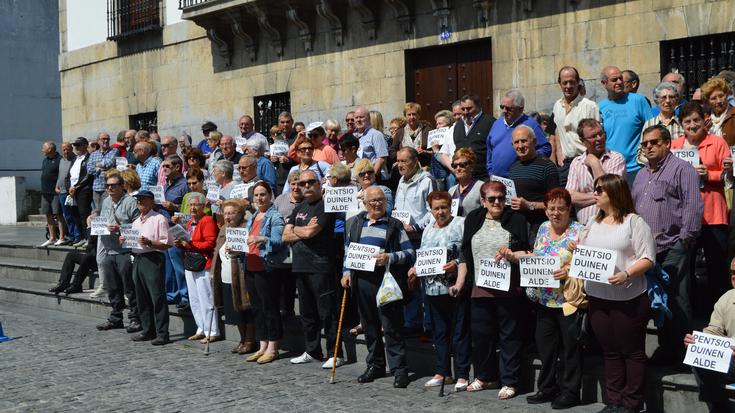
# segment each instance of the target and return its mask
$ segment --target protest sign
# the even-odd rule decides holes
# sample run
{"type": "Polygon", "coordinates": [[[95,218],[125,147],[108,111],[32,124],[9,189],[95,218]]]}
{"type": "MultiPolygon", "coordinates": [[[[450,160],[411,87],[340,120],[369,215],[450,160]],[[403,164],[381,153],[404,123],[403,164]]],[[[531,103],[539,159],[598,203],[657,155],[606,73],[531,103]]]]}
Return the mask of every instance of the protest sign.
{"type": "Polygon", "coordinates": [[[416,276],[420,277],[440,274],[444,274],[443,266],[447,263],[447,248],[443,247],[436,247],[434,248],[430,248],[420,249],[416,251],[416,261],[415,265],[416,271],[416,276]]]}
{"type": "Polygon", "coordinates": [[[128,163],[127,158],[123,157],[116,157],[115,160],[116,169],[120,171],[122,171],[126,169],[128,169],[128,163]]]}
{"type": "Polygon", "coordinates": [[[695,343],[687,346],[684,364],[692,366],[720,372],[724,374],[728,372],[733,351],[730,347],[733,343],[731,338],[720,336],[716,336],[711,334],[695,331],[692,333],[695,343]]]}
{"type": "Polygon", "coordinates": [[[455,217],[459,215],[459,211],[460,201],[458,198],[454,198],[451,202],[451,212],[452,216],[456,216],[455,217]]]}
{"type": "Polygon", "coordinates": [[[124,236],[124,241],[122,245],[123,248],[133,248],[142,249],[143,247],[137,242],[140,237],[140,231],[132,228],[132,224],[125,224],[120,226],[120,233],[123,238],[124,236]]]}
{"type": "Polygon", "coordinates": [[[698,149],[694,148],[689,149],[672,149],[671,152],[682,160],[686,161],[696,168],[700,165],[700,161],[698,149]]]}
{"type": "Polygon", "coordinates": [[[110,235],[110,231],[106,228],[108,224],[106,218],[100,217],[94,217],[91,222],[91,235],[110,235]]]}
{"type": "Polygon", "coordinates": [[[476,286],[504,291],[508,291],[510,287],[511,271],[511,264],[506,260],[497,261],[491,258],[481,258],[479,271],[476,271],[476,286]]]}
{"type": "Polygon", "coordinates": [[[325,188],[324,199],[324,204],[325,212],[330,213],[338,212],[355,211],[359,210],[359,206],[357,198],[358,188],[354,186],[348,186],[344,187],[329,187],[325,188]]]}
{"type": "Polygon", "coordinates": [[[392,214],[390,215],[394,218],[397,219],[405,224],[410,224],[411,218],[410,213],[409,211],[399,210],[393,210],[392,214]]]}
{"type": "Polygon", "coordinates": [[[248,232],[246,228],[226,228],[226,242],[230,250],[235,251],[242,252],[246,252],[250,249],[247,244],[248,236],[248,232]]]}
{"type": "Polygon", "coordinates": [[[175,240],[186,240],[186,241],[190,240],[190,236],[188,232],[180,225],[179,224],[169,227],[169,236],[175,240]]]}
{"type": "Polygon", "coordinates": [[[445,139],[447,132],[449,128],[445,127],[429,131],[428,134],[427,141],[429,142],[429,146],[434,146],[435,144],[441,146],[444,144],[445,139]]]}
{"type": "Polygon", "coordinates": [[[283,141],[275,141],[274,143],[270,145],[270,154],[274,156],[287,156],[289,148],[289,146],[287,142],[283,141]]]}
{"type": "Polygon", "coordinates": [[[554,279],[552,274],[555,270],[559,269],[561,265],[559,256],[526,256],[519,259],[520,273],[520,287],[537,287],[558,288],[560,285],[560,281],[554,279]]]}
{"type": "Polygon", "coordinates": [[[345,268],[370,272],[374,271],[376,263],[376,259],[374,255],[379,253],[379,247],[370,245],[351,242],[348,246],[345,262],[345,268]]]}
{"type": "Polygon", "coordinates": [[[241,137],[235,137],[235,141],[236,151],[242,154],[242,153],[244,153],[242,146],[247,144],[247,140],[245,138],[241,137]]]}
{"type": "Polygon", "coordinates": [[[506,205],[510,205],[512,198],[516,198],[517,194],[514,181],[510,179],[498,176],[492,175],[489,180],[500,182],[506,187],[506,205]]]}
{"type": "Polygon", "coordinates": [[[206,199],[210,200],[212,204],[219,200],[220,192],[220,187],[216,184],[208,186],[206,199]]]}
{"type": "Polygon", "coordinates": [[[179,218],[179,223],[182,227],[186,228],[193,217],[190,214],[186,214],[178,212],[174,212],[174,216],[179,218]]]}
{"type": "Polygon", "coordinates": [[[608,278],[615,273],[615,266],[617,258],[617,252],[612,250],[579,245],[575,250],[572,257],[572,261],[569,273],[570,277],[596,282],[609,284],[608,278]]]}
{"type": "Polygon", "coordinates": [[[248,197],[249,192],[250,188],[256,183],[252,182],[254,183],[249,183],[245,184],[243,183],[235,185],[230,193],[230,198],[235,199],[244,199],[248,197]]]}
{"type": "Polygon", "coordinates": [[[164,187],[161,185],[157,185],[155,186],[149,186],[148,189],[152,192],[154,196],[154,200],[155,204],[157,204],[161,205],[165,201],[164,192],[164,187]]]}

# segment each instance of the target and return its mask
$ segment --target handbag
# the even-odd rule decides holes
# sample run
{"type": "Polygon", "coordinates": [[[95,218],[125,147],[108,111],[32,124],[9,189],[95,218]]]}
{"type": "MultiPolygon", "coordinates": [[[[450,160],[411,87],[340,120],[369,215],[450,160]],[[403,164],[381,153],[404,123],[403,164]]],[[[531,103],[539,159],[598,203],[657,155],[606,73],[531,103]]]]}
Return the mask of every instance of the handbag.
{"type": "Polygon", "coordinates": [[[188,251],[185,251],[184,258],[184,266],[185,270],[195,272],[199,272],[204,270],[206,265],[207,260],[206,256],[200,253],[188,251]]]}

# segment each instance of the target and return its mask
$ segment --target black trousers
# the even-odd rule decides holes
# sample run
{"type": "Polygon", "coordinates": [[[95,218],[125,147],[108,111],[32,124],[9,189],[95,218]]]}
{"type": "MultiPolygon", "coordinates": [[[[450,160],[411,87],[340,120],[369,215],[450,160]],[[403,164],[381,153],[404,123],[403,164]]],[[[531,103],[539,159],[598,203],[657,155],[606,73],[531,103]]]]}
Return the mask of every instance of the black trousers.
{"type": "Polygon", "coordinates": [[[59,279],[59,284],[64,286],[75,285],[81,285],[85,278],[89,276],[93,272],[97,270],[96,251],[90,253],[78,251],[71,251],[66,256],[63,263],[59,279]],[[80,265],[74,277],[74,269],[76,265],[80,265]]]}
{"type": "Polygon", "coordinates": [[[75,198],[77,205],[71,209],[72,215],[74,222],[78,229],[81,237],[88,239],[89,235],[87,228],[87,219],[91,213],[92,209],[92,191],[91,186],[87,188],[78,190],[75,195],[75,198]]]}
{"type": "Polygon", "coordinates": [[[283,329],[279,305],[281,281],[277,274],[273,272],[245,272],[245,283],[250,299],[252,312],[255,319],[256,329],[256,335],[258,340],[267,341],[277,341],[282,339],[283,335],[283,329]]]}
{"type": "Polygon", "coordinates": [[[729,400],[729,391],[725,389],[726,385],[735,382],[735,359],[731,359],[730,368],[728,373],[722,373],[715,371],[699,368],[692,368],[699,388],[699,400],[708,404],[711,412],[730,412],[734,411],[730,405],[729,400]]]}
{"type": "MultiPolygon", "coordinates": [[[[321,343],[322,329],[326,338],[328,358],[333,355],[336,338],[337,325],[336,314],[335,282],[333,273],[294,273],[299,296],[299,306],[302,325],[305,337],[305,351],[313,357],[319,360],[323,358],[321,343]]],[[[337,356],[341,358],[341,350],[337,356]]]]}
{"type": "Polygon", "coordinates": [[[564,316],[562,308],[551,308],[541,305],[536,305],[536,328],[535,335],[537,350],[542,364],[538,380],[538,390],[551,394],[565,394],[579,399],[580,394],[582,374],[582,354],[576,339],[570,333],[570,329],[575,325],[576,315],[564,316]],[[558,364],[562,371],[559,376],[561,380],[557,381],[557,368],[558,364]]]}
{"type": "Polygon", "coordinates": [[[472,350],[470,316],[470,299],[465,296],[454,298],[447,295],[432,296],[426,295],[426,302],[430,310],[433,328],[432,332],[436,358],[436,365],[435,372],[445,377],[451,375],[451,366],[450,362],[452,345],[454,349],[455,361],[455,372],[456,378],[469,379],[472,350]]]}
{"type": "Polygon", "coordinates": [[[664,326],[659,330],[658,341],[660,351],[678,360],[683,360],[685,349],[682,338],[692,330],[692,306],[690,300],[690,295],[692,279],[690,262],[691,254],[682,241],[679,241],[670,248],[657,254],[656,261],[660,263],[669,276],[670,284],[664,287],[668,295],[668,306],[673,315],[672,319],[664,318],[664,326]]]}
{"type": "Polygon", "coordinates": [[[519,381],[519,374],[524,341],[521,326],[525,318],[525,308],[521,297],[506,297],[502,298],[472,298],[471,312],[472,326],[473,358],[475,377],[484,382],[497,381],[499,376],[502,386],[517,386],[519,381]],[[499,361],[496,350],[499,346],[499,361]]]}
{"type": "Polygon", "coordinates": [[[125,307],[125,297],[128,297],[128,319],[131,321],[139,321],[134,283],[132,277],[132,265],[130,252],[122,254],[109,254],[104,257],[100,264],[105,275],[106,279],[106,287],[108,291],[108,296],[112,309],[108,320],[113,323],[123,322],[123,311],[125,307]]]}
{"type": "Polygon", "coordinates": [[[143,335],[163,337],[168,337],[169,316],[166,295],[164,273],[165,275],[165,255],[159,252],[150,252],[135,255],[132,272],[132,276],[135,287],[135,292],[137,300],[137,306],[143,335]]]}
{"type": "Polygon", "coordinates": [[[282,269],[277,269],[273,271],[273,274],[280,278],[281,282],[280,303],[280,310],[285,313],[293,315],[294,313],[296,290],[296,278],[294,274],[291,270],[291,268],[286,268],[282,269]]]}
{"type": "Polygon", "coordinates": [[[378,307],[376,300],[377,293],[382,281],[382,275],[377,275],[362,273],[358,276],[353,276],[352,280],[358,299],[358,306],[368,351],[365,364],[381,369],[385,369],[386,363],[386,348],[388,366],[393,375],[407,375],[408,369],[406,360],[405,339],[402,331],[404,306],[403,300],[378,307]]]}

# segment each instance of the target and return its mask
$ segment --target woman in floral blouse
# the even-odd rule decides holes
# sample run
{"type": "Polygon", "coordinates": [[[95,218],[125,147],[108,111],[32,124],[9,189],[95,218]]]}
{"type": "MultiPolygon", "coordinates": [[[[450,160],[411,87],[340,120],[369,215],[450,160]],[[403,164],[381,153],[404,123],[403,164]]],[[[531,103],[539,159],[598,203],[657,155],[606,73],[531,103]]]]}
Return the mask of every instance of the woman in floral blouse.
{"type": "Polygon", "coordinates": [[[554,278],[560,281],[560,288],[527,287],[526,294],[537,303],[537,315],[535,339],[542,366],[538,379],[537,393],[527,397],[528,403],[537,404],[551,401],[554,409],[568,408],[579,404],[581,380],[581,352],[577,340],[571,333],[578,316],[577,307],[583,304],[582,281],[567,277],[572,254],[567,248],[570,241],[576,242],[584,226],[577,222],[572,222],[570,217],[571,197],[568,191],[562,188],[556,188],[547,192],[544,198],[545,212],[549,220],[541,224],[536,238],[533,255],[540,256],[559,256],[561,263],[561,268],[553,273],[554,278]],[[557,381],[556,361],[558,356],[562,361],[563,371],[557,381]]]}

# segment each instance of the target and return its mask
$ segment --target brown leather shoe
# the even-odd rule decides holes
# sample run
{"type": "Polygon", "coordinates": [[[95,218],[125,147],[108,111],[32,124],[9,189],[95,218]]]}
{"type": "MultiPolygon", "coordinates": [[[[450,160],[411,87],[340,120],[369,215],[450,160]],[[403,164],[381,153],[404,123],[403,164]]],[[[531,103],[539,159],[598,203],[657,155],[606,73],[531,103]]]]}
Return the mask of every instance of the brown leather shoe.
{"type": "Polygon", "coordinates": [[[253,342],[243,342],[245,343],[241,343],[240,348],[238,352],[240,354],[248,354],[253,352],[256,351],[256,344],[253,342]]]}
{"type": "Polygon", "coordinates": [[[243,348],[244,343],[238,343],[233,349],[232,347],[231,353],[236,354],[240,353],[242,346],[243,348]]]}
{"type": "Polygon", "coordinates": [[[206,337],[204,334],[196,334],[189,337],[188,336],[188,340],[193,341],[202,339],[206,337]]]}

